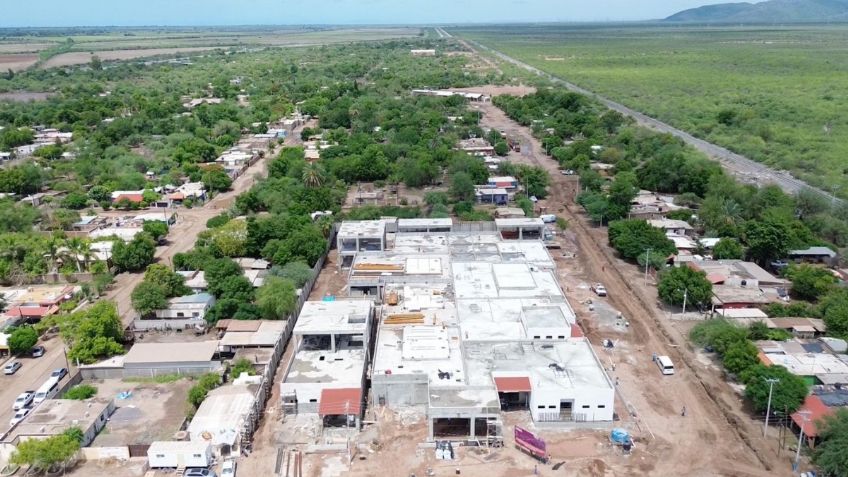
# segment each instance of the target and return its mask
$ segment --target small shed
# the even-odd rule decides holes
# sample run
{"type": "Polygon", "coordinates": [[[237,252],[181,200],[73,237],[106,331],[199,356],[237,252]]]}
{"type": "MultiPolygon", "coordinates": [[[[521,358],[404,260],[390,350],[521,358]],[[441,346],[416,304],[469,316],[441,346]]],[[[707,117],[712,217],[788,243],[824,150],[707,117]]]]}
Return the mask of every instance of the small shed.
{"type": "Polygon", "coordinates": [[[136,343],[124,357],[124,377],[154,376],[168,374],[181,374],[194,375],[217,371],[222,367],[220,361],[214,359],[218,346],[218,341],[204,341],[202,342],[165,343],[136,343]]]}
{"type": "Polygon", "coordinates": [[[210,443],[205,441],[155,441],[150,446],[147,453],[149,466],[151,468],[208,467],[212,461],[212,447],[210,443]]]}

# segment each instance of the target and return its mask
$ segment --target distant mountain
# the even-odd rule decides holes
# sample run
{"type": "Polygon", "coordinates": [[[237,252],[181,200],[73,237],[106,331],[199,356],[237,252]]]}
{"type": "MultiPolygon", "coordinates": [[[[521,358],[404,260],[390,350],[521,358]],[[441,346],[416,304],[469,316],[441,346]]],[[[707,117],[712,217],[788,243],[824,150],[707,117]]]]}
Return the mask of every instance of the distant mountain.
{"type": "Polygon", "coordinates": [[[670,22],[732,23],[762,23],[831,22],[848,21],[848,0],[770,0],[759,3],[730,3],[709,5],[678,12],[664,20],[670,22]]]}

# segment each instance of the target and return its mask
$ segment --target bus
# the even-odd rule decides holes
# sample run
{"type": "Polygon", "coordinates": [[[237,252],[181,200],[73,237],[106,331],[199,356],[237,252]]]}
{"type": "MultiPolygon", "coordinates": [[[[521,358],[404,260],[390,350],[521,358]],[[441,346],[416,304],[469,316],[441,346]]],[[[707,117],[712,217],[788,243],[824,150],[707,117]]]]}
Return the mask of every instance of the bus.
{"type": "Polygon", "coordinates": [[[52,398],[57,393],[59,386],[58,387],[59,380],[55,377],[50,377],[36,392],[33,403],[36,404],[43,402],[44,400],[52,398]]]}
{"type": "Polygon", "coordinates": [[[675,371],[674,370],[674,366],[672,362],[668,356],[657,356],[656,361],[657,365],[661,371],[665,375],[673,375],[675,371]]]}

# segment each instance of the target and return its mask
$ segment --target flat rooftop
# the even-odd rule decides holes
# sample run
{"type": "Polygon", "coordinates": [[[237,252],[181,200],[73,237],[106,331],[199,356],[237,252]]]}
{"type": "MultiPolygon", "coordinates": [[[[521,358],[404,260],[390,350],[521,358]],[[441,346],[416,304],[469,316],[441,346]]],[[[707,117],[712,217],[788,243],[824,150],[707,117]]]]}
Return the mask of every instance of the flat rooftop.
{"type": "Polygon", "coordinates": [[[495,219],[496,226],[500,229],[510,227],[543,227],[545,222],[540,218],[528,218],[503,218],[495,219]]]}
{"type": "Polygon", "coordinates": [[[66,399],[49,399],[42,402],[25,420],[18,424],[12,435],[16,437],[21,436],[51,436],[59,434],[73,426],[77,426],[84,430],[92,426],[103,412],[112,405],[112,401],[104,399],[72,400],[66,399]]]}
{"type": "Polygon", "coordinates": [[[416,218],[412,219],[398,219],[398,228],[409,227],[451,227],[453,223],[451,218],[416,218]]]}
{"type": "Polygon", "coordinates": [[[487,387],[470,387],[456,388],[434,387],[429,387],[429,405],[431,409],[447,408],[483,409],[493,414],[500,413],[500,401],[499,396],[493,385],[487,387]]]}
{"type": "Polygon", "coordinates": [[[520,263],[454,262],[452,267],[456,299],[465,298],[516,298],[555,297],[560,300],[564,299],[561,289],[554,275],[550,271],[542,270],[528,264],[520,263]]]}
{"type": "Polygon", "coordinates": [[[255,401],[255,394],[259,385],[224,385],[210,391],[201,404],[191,421],[187,429],[192,441],[201,440],[210,441],[216,445],[222,444],[233,445],[255,401]]]}
{"type": "Polygon", "coordinates": [[[242,331],[232,325],[228,329],[220,341],[220,346],[233,346],[242,347],[265,346],[273,346],[282,339],[287,324],[286,320],[275,321],[263,320],[258,322],[255,330],[246,331],[242,331]]]}
{"type": "Polygon", "coordinates": [[[373,368],[373,375],[426,375],[432,385],[449,387],[466,385],[466,379],[460,344],[459,330],[455,327],[425,326],[409,326],[394,329],[385,327],[380,330],[373,368]],[[444,373],[450,373],[447,377],[444,373]]]}
{"type": "Polygon", "coordinates": [[[577,321],[573,311],[566,303],[551,303],[545,300],[533,299],[494,299],[490,300],[472,299],[458,299],[456,302],[459,325],[462,331],[463,341],[521,341],[534,339],[528,332],[534,329],[559,330],[552,336],[571,336],[571,325],[577,321]]]}
{"type": "Polygon", "coordinates": [[[385,222],[381,220],[371,220],[367,221],[344,221],[341,225],[338,234],[338,238],[355,237],[382,237],[385,233],[385,222]]]}
{"type": "Polygon", "coordinates": [[[551,389],[611,388],[612,384],[586,338],[571,338],[564,342],[527,344],[515,343],[466,343],[466,367],[469,378],[469,384],[473,386],[493,386],[493,376],[529,377],[533,391],[551,389]]]}
{"type": "Polygon", "coordinates": [[[370,319],[373,301],[366,299],[346,299],[331,301],[309,301],[305,302],[294,328],[294,335],[329,334],[349,334],[364,333],[367,328],[367,320],[370,319]]]}
{"type": "Polygon", "coordinates": [[[188,362],[196,362],[211,361],[218,348],[219,341],[204,341],[200,342],[164,343],[136,343],[124,357],[124,364],[188,362]]]}
{"type": "Polygon", "coordinates": [[[365,349],[344,349],[338,350],[334,353],[328,350],[301,350],[297,352],[284,382],[289,383],[332,383],[349,384],[357,387],[361,386],[362,377],[365,366],[365,349]]]}
{"type": "Polygon", "coordinates": [[[431,253],[386,251],[388,252],[362,252],[357,254],[351,267],[351,279],[367,277],[378,278],[396,276],[413,277],[421,275],[423,279],[440,278],[446,280],[450,277],[449,263],[450,259],[448,255],[437,255],[431,253]]]}
{"type": "Polygon", "coordinates": [[[449,253],[448,242],[448,236],[443,234],[430,234],[405,233],[395,235],[394,245],[392,249],[395,253],[412,253],[441,254],[446,255],[449,253]]]}

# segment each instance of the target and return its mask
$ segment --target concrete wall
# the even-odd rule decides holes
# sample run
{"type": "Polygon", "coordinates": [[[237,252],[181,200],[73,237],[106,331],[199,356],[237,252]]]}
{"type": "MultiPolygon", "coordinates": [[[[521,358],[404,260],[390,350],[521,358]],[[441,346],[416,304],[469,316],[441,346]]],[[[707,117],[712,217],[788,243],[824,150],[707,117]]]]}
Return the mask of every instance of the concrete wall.
{"type": "Polygon", "coordinates": [[[372,405],[385,405],[391,408],[414,405],[427,405],[429,401],[429,388],[427,375],[372,374],[372,405]]]}
{"type": "Polygon", "coordinates": [[[201,317],[196,317],[164,319],[137,319],[133,321],[133,330],[162,330],[185,329],[190,329],[198,325],[204,327],[208,324],[206,322],[201,315],[201,317]]]}
{"type": "Polygon", "coordinates": [[[152,377],[160,375],[172,374],[187,375],[195,375],[218,371],[222,369],[221,363],[216,361],[210,361],[206,362],[182,363],[153,363],[149,364],[143,363],[135,364],[125,364],[123,371],[123,377],[152,377]]]}
{"type": "Polygon", "coordinates": [[[122,367],[112,367],[108,368],[104,367],[99,367],[97,368],[81,368],[79,371],[82,378],[87,380],[96,379],[120,379],[124,377],[124,371],[122,367]]]}
{"type": "Polygon", "coordinates": [[[83,447],[81,450],[82,459],[87,461],[110,460],[114,459],[121,460],[128,460],[130,457],[129,452],[129,448],[125,446],[121,446],[119,447],[83,447]]]}
{"type": "Polygon", "coordinates": [[[545,421],[556,420],[551,416],[558,414],[561,400],[573,400],[572,420],[579,421],[612,421],[614,408],[614,390],[610,388],[594,388],[581,386],[579,390],[567,389],[533,389],[530,395],[530,411],[534,421],[545,421]],[[538,407],[544,405],[544,410],[538,407]]]}

